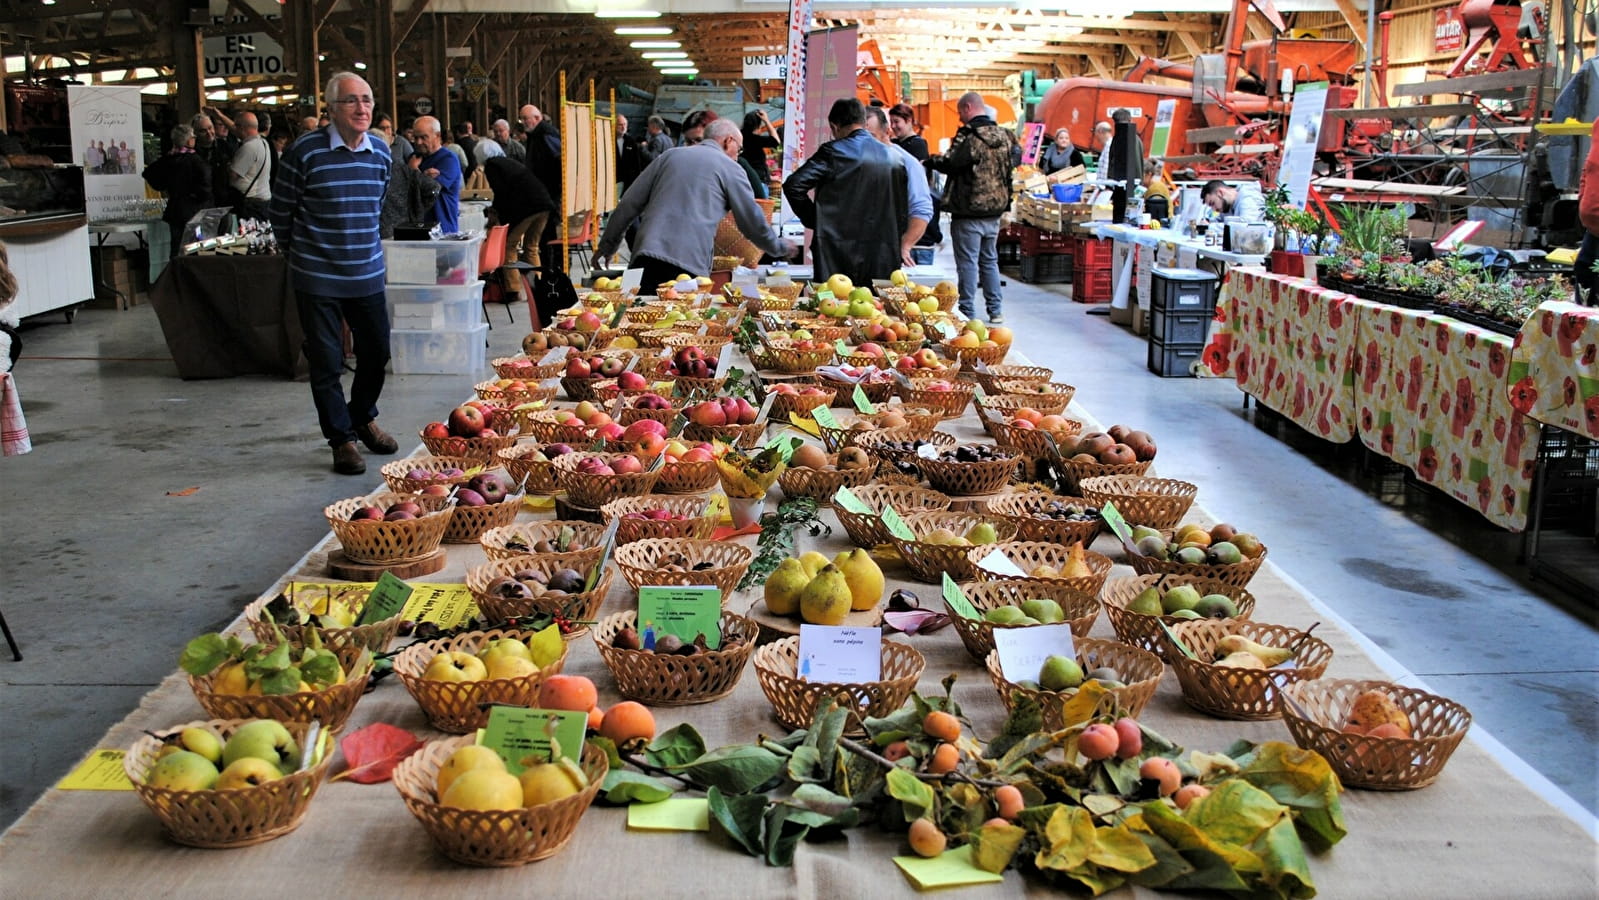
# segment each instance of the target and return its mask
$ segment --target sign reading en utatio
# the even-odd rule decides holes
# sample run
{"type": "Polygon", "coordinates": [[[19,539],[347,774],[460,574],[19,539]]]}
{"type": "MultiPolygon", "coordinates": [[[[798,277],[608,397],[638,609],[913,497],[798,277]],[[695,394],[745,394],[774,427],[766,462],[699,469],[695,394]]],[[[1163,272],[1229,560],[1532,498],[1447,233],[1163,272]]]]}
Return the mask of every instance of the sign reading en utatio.
{"type": "Polygon", "coordinates": [[[82,166],[87,219],[92,222],[127,218],[129,202],[145,199],[145,187],[140,173],[144,169],[140,87],[68,86],[67,91],[74,164],[82,166]]]}
{"type": "MultiPolygon", "coordinates": [[[[208,34],[204,40],[205,76],[209,78],[283,74],[287,72],[282,45],[265,31],[257,29],[249,31],[212,36],[208,34]]],[[[212,22],[218,26],[232,26],[251,23],[251,19],[231,8],[227,0],[211,0],[210,9],[212,22]]],[[[280,6],[273,0],[242,0],[262,18],[276,26],[281,25],[280,6]]]]}

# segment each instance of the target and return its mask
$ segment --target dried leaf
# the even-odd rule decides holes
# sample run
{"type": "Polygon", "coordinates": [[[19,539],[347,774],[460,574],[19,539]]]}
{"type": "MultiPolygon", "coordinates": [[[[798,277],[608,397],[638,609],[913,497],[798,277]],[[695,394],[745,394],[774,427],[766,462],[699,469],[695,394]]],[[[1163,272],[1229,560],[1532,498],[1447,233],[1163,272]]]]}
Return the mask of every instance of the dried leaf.
{"type": "Polygon", "coordinates": [[[1010,824],[996,823],[984,825],[971,835],[973,848],[972,861],[978,868],[993,873],[1001,873],[1008,867],[1026,835],[1026,829],[1010,824]]]}
{"type": "Polygon", "coordinates": [[[380,722],[355,730],[340,740],[340,748],[347,762],[347,768],[329,781],[346,779],[363,784],[381,783],[391,779],[395,765],[425,745],[407,730],[380,722]]]}
{"type": "Polygon", "coordinates": [[[189,496],[197,493],[200,488],[197,486],[193,486],[174,491],[169,491],[165,492],[165,496],[189,496]]]}
{"type": "Polygon", "coordinates": [[[933,633],[949,625],[950,619],[947,613],[919,609],[904,611],[888,611],[883,614],[883,619],[890,629],[910,635],[933,633]]]}

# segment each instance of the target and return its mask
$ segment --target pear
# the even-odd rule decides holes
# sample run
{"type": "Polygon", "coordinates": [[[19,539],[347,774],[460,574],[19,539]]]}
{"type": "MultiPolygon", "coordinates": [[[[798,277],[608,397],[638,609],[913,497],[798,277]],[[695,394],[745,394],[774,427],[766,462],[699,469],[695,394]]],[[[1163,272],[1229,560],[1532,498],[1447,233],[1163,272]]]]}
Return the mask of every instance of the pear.
{"type": "Polygon", "coordinates": [[[965,539],[973,545],[985,545],[997,542],[997,533],[993,523],[981,522],[972,527],[965,535],[965,539]]]}
{"type": "Polygon", "coordinates": [[[1241,635],[1233,634],[1222,638],[1217,642],[1215,650],[1217,656],[1221,656],[1244,652],[1254,655],[1263,663],[1263,667],[1273,667],[1289,660],[1294,655],[1289,649],[1265,646],[1241,635]]]}
{"type": "Polygon", "coordinates": [[[866,549],[857,548],[839,553],[832,564],[843,573],[852,597],[851,610],[862,611],[873,609],[883,597],[885,589],[885,577],[866,549]]]}
{"type": "Polygon", "coordinates": [[[1190,585],[1181,585],[1167,590],[1161,599],[1163,611],[1169,615],[1181,609],[1191,610],[1195,608],[1202,597],[1197,589],[1190,585]]]}
{"type": "Polygon", "coordinates": [[[1203,617],[1193,609],[1179,609],[1174,611],[1170,614],[1173,618],[1189,620],[1196,620],[1203,617]]]}
{"type": "Polygon", "coordinates": [[[1254,654],[1247,651],[1238,651],[1229,654],[1217,660],[1216,665],[1232,667],[1260,669],[1267,669],[1266,664],[1254,654]]]}
{"type": "Polygon", "coordinates": [[[1167,556],[1166,542],[1158,533],[1138,539],[1135,545],[1140,555],[1159,560],[1165,560],[1167,556]]]}
{"type": "Polygon", "coordinates": [[[1084,681],[1084,673],[1080,665],[1072,658],[1061,655],[1052,655],[1047,657],[1040,670],[1038,681],[1044,690],[1053,691],[1061,691],[1079,686],[1084,681]]]}
{"type": "Polygon", "coordinates": [[[1187,565],[1200,565],[1205,563],[1207,559],[1206,550],[1197,546],[1184,546],[1179,548],[1174,557],[1175,561],[1187,565]]]}
{"type": "Polygon", "coordinates": [[[1245,558],[1256,559],[1266,550],[1257,537],[1248,533],[1240,533],[1234,535],[1228,543],[1233,544],[1245,558]]]}
{"type": "Polygon", "coordinates": [[[830,564],[831,561],[826,555],[816,551],[809,551],[798,557],[799,561],[807,576],[813,578],[819,573],[822,568],[830,564]]]}
{"type": "Polygon", "coordinates": [[[1126,608],[1128,612],[1143,615],[1161,615],[1165,613],[1160,592],[1158,588],[1152,586],[1146,588],[1128,603],[1126,608]]]}
{"type": "Polygon", "coordinates": [[[1024,600],[1021,604],[1019,609],[1026,615],[1031,617],[1044,624],[1052,624],[1061,622],[1065,620],[1065,614],[1059,603],[1052,599],[1046,598],[1024,600]]]}
{"type": "Polygon", "coordinates": [[[792,557],[783,560],[766,581],[764,589],[764,600],[769,611],[774,615],[790,616],[799,612],[799,596],[812,578],[806,573],[800,560],[792,557]]]}
{"type": "Polygon", "coordinates": [[[1132,528],[1131,537],[1134,542],[1138,542],[1149,537],[1154,537],[1164,541],[1159,530],[1143,525],[1137,525],[1132,528]]]}
{"type": "Polygon", "coordinates": [[[1224,565],[1229,565],[1241,562],[1244,557],[1238,547],[1232,543],[1223,541],[1210,546],[1207,556],[1208,561],[1213,564],[1224,565]]]}
{"type": "Polygon", "coordinates": [[[145,775],[145,784],[155,788],[178,791],[212,790],[218,780],[219,774],[217,767],[209,759],[193,751],[179,750],[159,758],[145,775]]]}
{"type": "Polygon", "coordinates": [[[1233,600],[1225,595],[1215,594],[1209,594],[1201,598],[1193,609],[1200,617],[1211,618],[1234,618],[1238,612],[1237,607],[1233,600]]]}
{"type": "Polygon", "coordinates": [[[1091,577],[1094,572],[1086,560],[1084,544],[1078,543],[1070,546],[1067,560],[1060,573],[1061,578],[1070,579],[1091,577]]]}
{"type": "Polygon", "coordinates": [[[821,569],[800,593],[799,604],[801,619],[806,623],[822,625],[841,625],[851,609],[852,597],[845,575],[836,567],[830,563],[821,569]]]}
{"type": "Polygon", "coordinates": [[[1361,729],[1363,733],[1370,733],[1374,729],[1385,724],[1394,726],[1407,738],[1412,735],[1412,726],[1407,716],[1393,699],[1381,691],[1371,690],[1358,695],[1353,702],[1346,722],[1345,731],[1350,725],[1361,729]]]}
{"type": "Polygon", "coordinates": [[[1013,606],[1002,606],[988,611],[984,616],[984,620],[992,624],[1016,624],[1025,617],[1025,613],[1020,608],[1013,606]]]}

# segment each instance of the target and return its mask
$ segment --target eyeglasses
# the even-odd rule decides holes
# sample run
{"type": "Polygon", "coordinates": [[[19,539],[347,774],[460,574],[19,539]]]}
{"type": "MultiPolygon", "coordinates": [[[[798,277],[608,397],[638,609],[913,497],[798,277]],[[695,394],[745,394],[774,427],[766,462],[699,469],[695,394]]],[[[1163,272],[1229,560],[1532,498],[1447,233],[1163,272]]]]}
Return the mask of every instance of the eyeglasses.
{"type": "Polygon", "coordinates": [[[367,108],[371,108],[375,105],[373,97],[360,97],[350,96],[346,97],[337,98],[334,102],[340,105],[347,106],[359,106],[367,108]]]}

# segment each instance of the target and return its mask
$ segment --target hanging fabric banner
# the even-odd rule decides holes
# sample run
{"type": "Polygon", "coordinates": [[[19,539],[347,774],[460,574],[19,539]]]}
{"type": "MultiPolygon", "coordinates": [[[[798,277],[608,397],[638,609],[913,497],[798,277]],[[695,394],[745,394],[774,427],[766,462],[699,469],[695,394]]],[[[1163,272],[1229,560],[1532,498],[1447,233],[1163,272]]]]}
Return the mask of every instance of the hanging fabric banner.
{"type": "Polygon", "coordinates": [[[140,88],[68,85],[67,92],[74,163],[83,167],[86,213],[90,222],[129,218],[129,203],[144,200],[146,195],[141,173],[144,169],[140,88]]]}
{"type": "Polygon", "coordinates": [[[806,124],[804,120],[806,81],[805,68],[806,40],[811,18],[812,0],[790,0],[788,28],[783,147],[781,173],[784,179],[802,164],[805,157],[806,124]]]}

